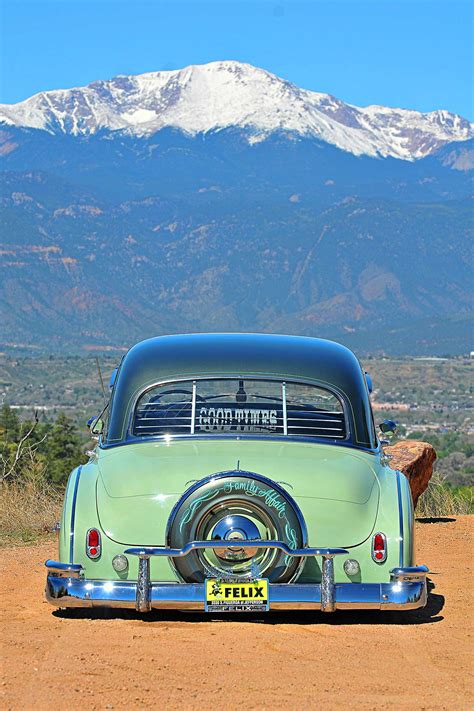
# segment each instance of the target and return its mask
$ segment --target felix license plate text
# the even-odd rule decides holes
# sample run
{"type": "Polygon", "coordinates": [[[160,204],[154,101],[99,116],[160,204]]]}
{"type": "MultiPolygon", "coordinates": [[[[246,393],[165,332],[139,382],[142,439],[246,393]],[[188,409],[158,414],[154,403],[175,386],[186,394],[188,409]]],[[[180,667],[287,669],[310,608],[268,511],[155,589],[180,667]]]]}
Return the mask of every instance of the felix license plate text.
{"type": "Polygon", "coordinates": [[[244,612],[265,611],[269,609],[268,592],[268,580],[262,579],[239,582],[226,581],[215,579],[206,579],[205,588],[205,609],[209,612],[244,612]]]}

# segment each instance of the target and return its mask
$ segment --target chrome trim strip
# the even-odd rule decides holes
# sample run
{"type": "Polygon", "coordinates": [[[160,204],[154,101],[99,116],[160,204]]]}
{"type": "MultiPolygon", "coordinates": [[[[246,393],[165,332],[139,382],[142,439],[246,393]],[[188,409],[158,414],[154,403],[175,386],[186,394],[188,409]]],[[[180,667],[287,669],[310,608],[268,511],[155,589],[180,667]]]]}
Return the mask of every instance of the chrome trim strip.
{"type": "Polygon", "coordinates": [[[371,449],[341,438],[323,437],[300,435],[260,435],[253,433],[238,433],[222,433],[217,435],[213,435],[209,433],[181,434],[172,434],[169,439],[165,439],[165,435],[143,436],[133,436],[129,435],[128,438],[120,442],[108,443],[100,442],[100,449],[106,450],[146,442],[169,442],[175,440],[191,439],[195,441],[202,440],[249,440],[287,442],[297,442],[311,444],[321,444],[341,446],[375,455],[379,455],[379,448],[371,449]]]}
{"type": "MultiPolygon", "coordinates": [[[[282,407],[283,429],[283,435],[286,436],[288,435],[287,409],[286,390],[286,382],[281,382],[282,398],[282,407]]],[[[344,406],[343,409],[344,412],[344,406]]]]}
{"type": "Polygon", "coordinates": [[[402,567],[404,566],[404,529],[403,516],[402,499],[400,477],[404,475],[398,470],[396,472],[397,489],[397,493],[399,514],[399,539],[400,537],[399,546],[399,566],[402,567]]]}
{"type": "Polygon", "coordinates": [[[195,430],[195,424],[196,402],[196,390],[197,392],[196,380],[193,380],[192,385],[192,398],[191,413],[190,434],[194,436],[195,430]]]}
{"type": "MultiPolygon", "coordinates": [[[[334,610],[352,609],[409,610],[424,607],[427,599],[426,578],[404,582],[398,580],[387,583],[335,583],[334,588],[334,610]]],[[[78,579],[73,577],[65,578],[50,574],[47,579],[45,595],[48,602],[57,607],[105,607],[136,608],[137,584],[132,581],[111,581],[78,579]]],[[[187,584],[154,582],[150,584],[148,601],[149,609],[191,609],[204,611],[204,584],[187,584]]],[[[269,584],[270,610],[287,609],[322,609],[322,593],[320,584],[269,584]]]]}
{"type": "Polygon", "coordinates": [[[77,474],[74,485],[73,498],[71,506],[70,538],[69,555],[69,563],[72,564],[74,556],[74,534],[75,516],[76,504],[79,481],[82,470],[82,464],[78,468],[77,474]]]}
{"type": "Polygon", "coordinates": [[[409,522],[410,530],[412,531],[412,535],[410,536],[410,540],[409,561],[405,560],[404,564],[408,563],[412,567],[414,563],[414,537],[413,533],[414,521],[414,513],[413,500],[412,493],[410,485],[408,488],[409,522]]]}
{"type": "MultiPolygon", "coordinates": [[[[178,557],[184,557],[194,550],[203,549],[229,548],[229,541],[223,540],[206,540],[204,541],[191,541],[181,548],[159,547],[132,547],[124,550],[124,554],[135,555],[141,557],[157,556],[178,557]]],[[[292,549],[285,543],[281,541],[271,540],[250,540],[245,542],[245,547],[251,549],[265,548],[278,549],[282,550],[286,555],[294,557],[320,556],[327,557],[344,554],[349,554],[348,550],[341,548],[312,548],[306,547],[298,549],[292,549]]]]}

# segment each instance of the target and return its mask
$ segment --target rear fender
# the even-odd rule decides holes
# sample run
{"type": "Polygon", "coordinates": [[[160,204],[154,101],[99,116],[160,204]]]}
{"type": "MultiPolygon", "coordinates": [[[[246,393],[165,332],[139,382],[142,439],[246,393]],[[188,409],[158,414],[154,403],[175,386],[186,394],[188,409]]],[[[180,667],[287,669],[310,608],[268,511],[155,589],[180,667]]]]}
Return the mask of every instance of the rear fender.
{"type": "Polygon", "coordinates": [[[61,521],[59,556],[60,561],[64,563],[77,563],[84,564],[85,550],[85,535],[87,530],[92,527],[100,529],[97,513],[96,498],[97,467],[92,461],[76,468],[70,475],[66,488],[61,521]]]}
{"type": "MultiPolygon", "coordinates": [[[[72,471],[67,485],[61,522],[60,543],[60,562],[73,563],[82,565],[82,574],[87,578],[93,580],[136,580],[138,573],[138,559],[134,556],[128,557],[129,567],[124,573],[117,573],[111,565],[114,555],[122,554],[128,546],[111,540],[107,531],[101,526],[97,509],[97,495],[98,467],[94,460],[72,471]],[[90,559],[86,554],[86,533],[91,528],[96,528],[100,531],[102,540],[102,552],[98,559],[90,559]]],[[[152,579],[170,581],[177,579],[167,558],[158,558],[152,561],[151,568],[152,579]]],[[[164,538],[157,541],[158,545],[164,543],[164,538]]]]}
{"type": "Polygon", "coordinates": [[[79,483],[82,467],[81,465],[72,471],[68,479],[65,490],[62,511],[60,521],[59,544],[59,560],[63,563],[73,563],[73,552],[71,544],[74,514],[76,506],[77,490],[79,483]]]}
{"type": "Polygon", "coordinates": [[[364,542],[349,549],[349,555],[335,558],[334,565],[336,582],[361,582],[366,583],[389,582],[391,569],[399,567],[406,567],[414,565],[413,550],[413,538],[414,526],[413,507],[410,487],[407,478],[400,472],[392,470],[387,467],[381,467],[377,473],[380,486],[380,495],[378,511],[372,535],[364,542]],[[387,559],[382,563],[376,563],[371,556],[372,536],[374,532],[383,532],[387,539],[387,559]],[[359,563],[361,571],[359,576],[355,578],[349,578],[342,567],[347,558],[356,559],[359,563]]]}

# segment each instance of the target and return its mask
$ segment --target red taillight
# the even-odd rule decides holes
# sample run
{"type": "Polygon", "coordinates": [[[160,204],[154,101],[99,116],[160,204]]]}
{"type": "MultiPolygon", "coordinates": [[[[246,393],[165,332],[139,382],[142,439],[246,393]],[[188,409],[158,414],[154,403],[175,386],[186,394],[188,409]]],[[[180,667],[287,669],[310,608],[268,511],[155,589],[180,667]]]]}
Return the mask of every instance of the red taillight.
{"type": "Polygon", "coordinates": [[[374,535],[372,541],[372,557],[374,561],[378,563],[382,563],[386,560],[387,556],[387,547],[386,538],[385,534],[379,532],[374,535]]]}
{"type": "Polygon", "coordinates": [[[96,529],[92,528],[87,531],[86,538],[86,552],[89,558],[95,559],[101,556],[101,539],[100,532],[96,529]]]}
{"type": "Polygon", "coordinates": [[[99,532],[95,529],[91,529],[88,533],[88,545],[91,547],[97,547],[99,544],[100,540],[100,536],[99,532]]]}

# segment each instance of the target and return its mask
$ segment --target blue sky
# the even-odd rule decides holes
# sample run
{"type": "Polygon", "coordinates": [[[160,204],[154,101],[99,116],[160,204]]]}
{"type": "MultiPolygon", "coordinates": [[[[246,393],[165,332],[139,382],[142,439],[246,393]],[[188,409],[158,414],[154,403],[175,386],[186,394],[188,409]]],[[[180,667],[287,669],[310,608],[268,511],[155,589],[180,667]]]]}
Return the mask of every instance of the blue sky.
{"type": "Polygon", "coordinates": [[[312,0],[306,2],[277,0],[217,1],[196,0],[164,2],[160,0],[2,0],[0,102],[13,103],[43,90],[76,86],[116,75],[180,68],[189,64],[225,59],[246,61],[269,70],[305,88],[331,93],[346,101],[360,105],[381,104],[427,111],[442,107],[473,119],[474,112],[471,87],[473,70],[472,43],[472,15],[474,3],[469,0],[312,0]]]}

